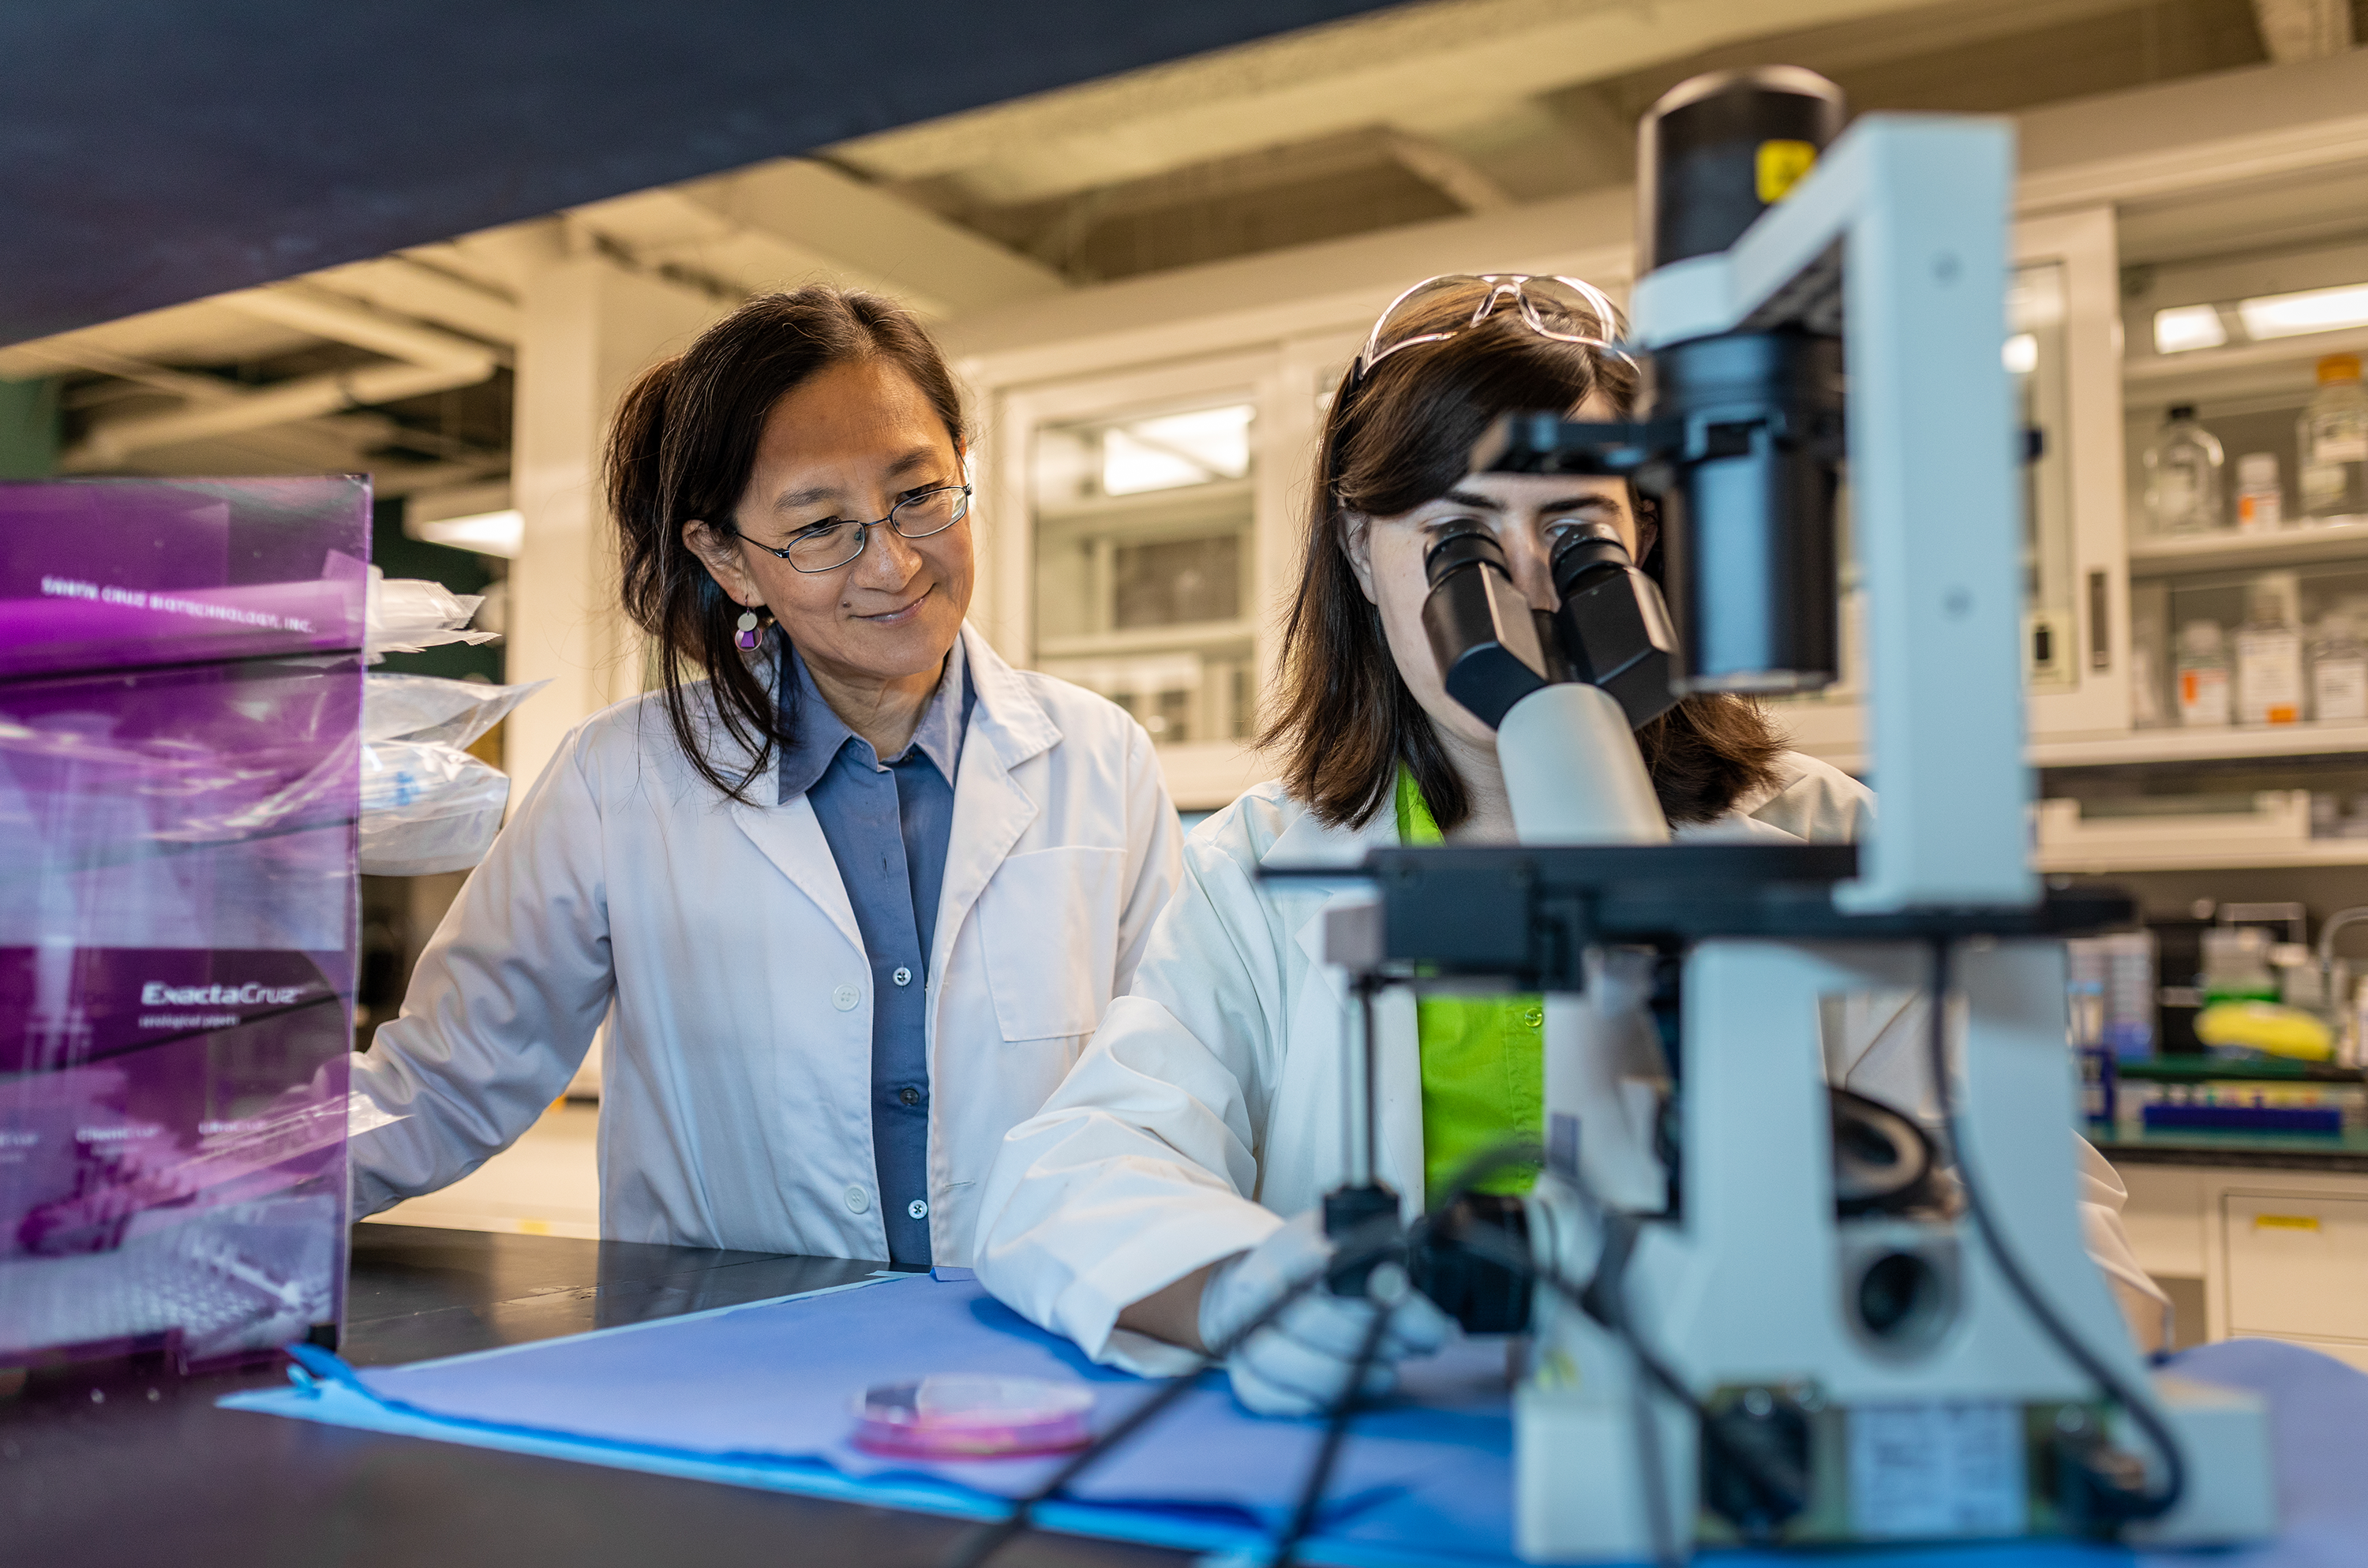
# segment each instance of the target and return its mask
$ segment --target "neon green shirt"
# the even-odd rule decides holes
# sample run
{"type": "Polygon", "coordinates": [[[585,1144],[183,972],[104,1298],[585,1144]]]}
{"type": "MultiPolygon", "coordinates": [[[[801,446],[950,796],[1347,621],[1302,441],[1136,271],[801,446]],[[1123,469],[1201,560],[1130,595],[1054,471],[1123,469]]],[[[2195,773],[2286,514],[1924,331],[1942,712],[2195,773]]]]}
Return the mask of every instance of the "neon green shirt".
{"type": "MultiPolygon", "coordinates": [[[[1543,1141],[1543,998],[1535,994],[1501,996],[1423,998],[1417,1006],[1426,1188],[1440,1193],[1468,1161],[1510,1138],[1543,1141]]],[[[1408,845],[1440,845],[1444,839],[1409,770],[1400,767],[1395,800],[1400,841],[1408,845]]],[[[1497,1195],[1528,1192],[1535,1181],[1535,1168],[1504,1172],[1479,1184],[1478,1190],[1497,1195]]]]}

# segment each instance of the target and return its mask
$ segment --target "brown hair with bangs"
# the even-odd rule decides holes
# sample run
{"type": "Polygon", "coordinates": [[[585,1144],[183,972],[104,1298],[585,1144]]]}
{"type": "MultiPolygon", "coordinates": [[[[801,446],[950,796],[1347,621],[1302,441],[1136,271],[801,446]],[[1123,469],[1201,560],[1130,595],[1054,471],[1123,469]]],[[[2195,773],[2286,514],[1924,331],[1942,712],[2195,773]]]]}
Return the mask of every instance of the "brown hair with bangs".
{"type": "MultiPolygon", "coordinates": [[[[1326,417],[1306,525],[1302,585],[1283,631],[1280,676],[1258,744],[1283,757],[1282,781],[1326,825],[1362,826],[1392,800],[1398,764],[1407,767],[1440,828],[1449,831],[1470,816],[1471,801],[1431,723],[1398,672],[1377,607],[1359,588],[1343,538],[1353,517],[1397,517],[1444,494],[1469,472],[1468,452],[1492,421],[1507,411],[1573,409],[1597,394],[1625,417],[1638,395],[1634,369],[1618,357],[1540,335],[1507,309],[1463,331],[1486,286],[1475,280],[1468,290],[1442,289],[1405,323],[1406,332],[1455,332],[1454,335],[1386,357],[1360,380],[1353,367],[1344,377],[1326,417]]],[[[1690,696],[1636,734],[1664,813],[1673,824],[1713,821],[1747,795],[1774,787],[1781,744],[1754,703],[1738,696],[1690,696]]],[[[1657,579],[1662,555],[1656,540],[1640,565],[1657,579]]]]}

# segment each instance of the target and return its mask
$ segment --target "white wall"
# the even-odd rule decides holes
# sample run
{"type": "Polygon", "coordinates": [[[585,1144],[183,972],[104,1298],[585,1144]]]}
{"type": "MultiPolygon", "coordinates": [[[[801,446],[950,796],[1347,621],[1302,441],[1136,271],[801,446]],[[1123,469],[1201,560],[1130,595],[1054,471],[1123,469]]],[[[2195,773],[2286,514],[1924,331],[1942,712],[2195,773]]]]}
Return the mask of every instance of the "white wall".
{"type": "Polygon", "coordinates": [[[600,497],[599,460],[610,420],[626,385],[649,363],[684,347],[723,310],[711,296],[620,268],[595,254],[559,256],[531,271],[521,292],[512,494],[525,519],[524,546],[511,572],[507,674],[512,682],[551,678],[554,684],[520,707],[507,722],[505,756],[519,799],[574,723],[643,689],[641,639],[618,607],[615,539],[600,497]]]}

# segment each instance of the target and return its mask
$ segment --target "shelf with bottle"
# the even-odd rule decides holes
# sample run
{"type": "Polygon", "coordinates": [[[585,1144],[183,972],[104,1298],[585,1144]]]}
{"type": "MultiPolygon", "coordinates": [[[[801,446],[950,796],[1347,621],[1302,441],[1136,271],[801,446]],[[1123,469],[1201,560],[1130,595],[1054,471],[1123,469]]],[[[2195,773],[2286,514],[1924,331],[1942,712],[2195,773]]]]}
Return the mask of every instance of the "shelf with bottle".
{"type": "Polygon", "coordinates": [[[2346,839],[2309,840],[2281,845],[2192,841],[2167,837],[2156,843],[2129,843],[2111,849],[2042,847],[2033,855],[2035,869],[2051,875],[2098,876],[2136,872],[2257,869],[2291,869],[2368,866],[2368,840],[2346,839]]]}
{"type": "MultiPolygon", "coordinates": [[[[2319,757],[2368,752],[2368,722],[2319,722],[2306,720],[2294,724],[2251,728],[2182,729],[2172,727],[2056,734],[2032,738],[2024,745],[2025,761],[2034,768],[2092,768],[2265,759],[2319,757]]],[[[1788,746],[1857,777],[1869,766],[1856,714],[1841,713],[1828,725],[1823,712],[1768,704],[1788,746]]]]}
{"type": "MultiPolygon", "coordinates": [[[[2139,731],[2291,730],[2310,722],[2339,726],[2368,722],[2368,555],[2312,569],[2205,572],[2134,582],[2131,594],[2133,721],[2139,731]]],[[[2243,747],[2223,755],[2276,755],[2280,742],[2264,748],[2243,747]]],[[[2309,744],[2303,750],[2343,749],[2309,744]]]]}
{"type": "MultiPolygon", "coordinates": [[[[2304,721],[2297,723],[2253,728],[2221,727],[2205,729],[2154,728],[2127,733],[2059,735],[2034,741],[2026,747],[2026,758],[2033,767],[2065,768],[2328,756],[2368,752],[2368,722],[2304,721]]],[[[1835,748],[1804,747],[1839,767],[1845,766],[1835,748]]]]}
{"type": "Polygon", "coordinates": [[[2356,772],[2317,773],[2313,789],[2213,786],[2207,777],[2187,783],[2190,793],[2137,793],[2067,784],[2059,775],[2048,783],[2049,794],[2034,810],[2035,863],[2044,871],[2085,874],[2128,871],[2306,868],[2368,864],[2368,797],[2356,772]]]}
{"type": "Polygon", "coordinates": [[[2310,362],[2315,389],[2301,398],[2289,392],[2217,399],[2210,418],[2200,418],[2198,403],[2170,403],[2164,424],[2138,445],[2135,493],[2139,504],[2129,545],[2133,574],[2161,574],[2209,563],[2234,564],[2342,555],[2352,540],[2368,531],[2368,392],[2362,389],[2362,358],[2356,354],[2319,354],[2314,361],[2297,361],[2287,348],[2289,371],[2310,362]]]}
{"type": "Polygon", "coordinates": [[[2368,558],[2368,515],[2347,517],[2334,517],[2265,532],[2227,532],[2171,538],[2141,538],[2131,544],[2128,554],[2130,574],[2135,579],[2163,577],[2201,571],[2311,564],[2368,558]]]}
{"type": "Polygon", "coordinates": [[[2204,402],[2218,398],[2274,392],[2293,385],[2296,362],[2307,367],[2315,357],[2331,354],[2368,355],[2368,327],[2309,334],[2306,339],[2283,338],[2168,354],[2132,353],[2123,360],[2122,383],[2134,399],[2149,398],[2172,403],[2204,402]]]}

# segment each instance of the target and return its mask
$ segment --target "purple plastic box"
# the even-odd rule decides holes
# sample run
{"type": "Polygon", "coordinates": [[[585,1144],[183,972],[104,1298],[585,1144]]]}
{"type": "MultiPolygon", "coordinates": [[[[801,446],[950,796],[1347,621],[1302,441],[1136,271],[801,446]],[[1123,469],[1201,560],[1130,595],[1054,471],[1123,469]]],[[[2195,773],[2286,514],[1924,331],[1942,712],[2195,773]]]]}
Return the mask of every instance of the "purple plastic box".
{"type": "Polygon", "coordinates": [[[370,503],[367,480],[100,481],[0,485],[0,1366],[159,1350],[184,1366],[335,1335],[345,1277],[347,1099],[357,926],[355,829],[370,503]]]}

